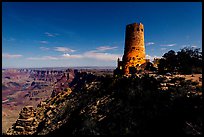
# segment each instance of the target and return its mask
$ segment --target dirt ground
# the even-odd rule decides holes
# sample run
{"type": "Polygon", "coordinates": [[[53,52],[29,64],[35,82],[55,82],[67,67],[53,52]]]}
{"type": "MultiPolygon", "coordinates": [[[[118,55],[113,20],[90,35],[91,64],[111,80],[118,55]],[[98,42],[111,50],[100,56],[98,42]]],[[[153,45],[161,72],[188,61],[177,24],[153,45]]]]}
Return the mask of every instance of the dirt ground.
{"type": "Polygon", "coordinates": [[[184,77],[186,80],[190,80],[199,82],[199,86],[200,84],[202,87],[202,82],[203,81],[198,79],[201,78],[202,79],[202,74],[195,74],[191,75],[173,75],[175,76],[184,77]]]}

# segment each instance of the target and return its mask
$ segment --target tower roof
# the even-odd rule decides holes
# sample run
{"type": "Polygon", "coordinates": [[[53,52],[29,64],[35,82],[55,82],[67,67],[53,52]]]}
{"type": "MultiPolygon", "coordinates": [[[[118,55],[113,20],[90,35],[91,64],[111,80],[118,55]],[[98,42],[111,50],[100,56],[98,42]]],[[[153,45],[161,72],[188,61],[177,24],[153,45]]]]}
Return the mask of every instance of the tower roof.
{"type": "Polygon", "coordinates": [[[135,23],[137,22],[129,24],[126,26],[131,26],[138,25],[136,26],[141,25],[143,26],[144,25],[140,22],[141,23],[135,23]]]}

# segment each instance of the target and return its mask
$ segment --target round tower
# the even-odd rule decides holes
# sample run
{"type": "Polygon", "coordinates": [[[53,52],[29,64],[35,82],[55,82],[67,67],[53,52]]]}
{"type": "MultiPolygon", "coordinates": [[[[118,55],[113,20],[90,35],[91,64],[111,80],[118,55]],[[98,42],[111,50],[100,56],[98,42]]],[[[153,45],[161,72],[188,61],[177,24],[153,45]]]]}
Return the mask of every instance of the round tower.
{"type": "Polygon", "coordinates": [[[125,44],[125,46],[123,58],[123,68],[124,74],[128,74],[132,73],[131,71],[135,70],[135,68],[137,69],[141,64],[145,63],[145,54],[144,37],[144,27],[142,23],[134,23],[126,26],[125,44]]]}

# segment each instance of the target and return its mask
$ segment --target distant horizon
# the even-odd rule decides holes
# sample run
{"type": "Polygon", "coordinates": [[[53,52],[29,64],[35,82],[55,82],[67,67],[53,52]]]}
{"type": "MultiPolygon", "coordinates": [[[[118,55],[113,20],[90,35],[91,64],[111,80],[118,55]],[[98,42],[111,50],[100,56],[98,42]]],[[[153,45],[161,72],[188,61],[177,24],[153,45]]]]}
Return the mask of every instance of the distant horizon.
{"type": "Polygon", "coordinates": [[[146,57],[148,59],[153,60],[153,58],[161,58],[163,54],[171,50],[177,51],[185,47],[193,47],[202,49],[202,2],[2,2],[2,67],[7,68],[40,68],[45,67],[88,66],[117,66],[117,59],[123,57],[125,42],[125,31],[126,25],[134,23],[142,23],[144,26],[144,37],[146,57]]]}
{"type": "Polygon", "coordinates": [[[47,69],[45,68],[50,69],[55,68],[53,69],[57,68],[55,69],[63,68],[61,69],[69,68],[67,69],[72,68],[100,68],[98,69],[102,68],[104,69],[108,68],[106,69],[111,68],[115,68],[115,66],[72,66],[68,67],[18,67],[20,68],[16,67],[2,67],[2,69],[47,69]]]}

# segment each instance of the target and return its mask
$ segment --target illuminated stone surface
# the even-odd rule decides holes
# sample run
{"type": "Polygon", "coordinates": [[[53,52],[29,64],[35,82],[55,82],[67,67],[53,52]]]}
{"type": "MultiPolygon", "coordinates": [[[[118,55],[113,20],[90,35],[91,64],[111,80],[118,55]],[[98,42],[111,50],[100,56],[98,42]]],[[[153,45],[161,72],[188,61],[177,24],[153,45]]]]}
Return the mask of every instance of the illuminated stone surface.
{"type": "Polygon", "coordinates": [[[144,37],[144,28],[143,24],[139,23],[134,23],[126,26],[125,44],[124,54],[122,60],[123,61],[118,60],[118,69],[122,70],[123,74],[127,75],[128,74],[133,73],[131,69],[136,69],[136,70],[140,69],[140,66],[146,62],[145,55],[144,37]]]}

